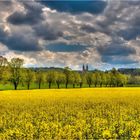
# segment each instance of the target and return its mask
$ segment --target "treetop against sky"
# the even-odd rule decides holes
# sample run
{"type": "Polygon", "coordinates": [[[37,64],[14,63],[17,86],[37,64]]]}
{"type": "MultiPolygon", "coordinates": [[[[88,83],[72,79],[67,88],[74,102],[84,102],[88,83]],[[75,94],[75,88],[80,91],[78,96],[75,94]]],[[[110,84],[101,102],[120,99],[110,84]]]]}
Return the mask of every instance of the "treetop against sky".
{"type": "Polygon", "coordinates": [[[34,1],[36,0],[28,1],[22,1],[13,0],[9,1],[0,1],[0,55],[1,55],[9,59],[15,57],[19,57],[25,59],[25,66],[52,66],[63,67],[68,66],[74,69],[81,69],[81,65],[88,63],[89,65],[89,69],[97,68],[100,69],[109,69],[113,67],[139,67],[140,65],[140,1],[103,0],[81,1],[58,1],[54,0],[50,1],[34,1]]]}

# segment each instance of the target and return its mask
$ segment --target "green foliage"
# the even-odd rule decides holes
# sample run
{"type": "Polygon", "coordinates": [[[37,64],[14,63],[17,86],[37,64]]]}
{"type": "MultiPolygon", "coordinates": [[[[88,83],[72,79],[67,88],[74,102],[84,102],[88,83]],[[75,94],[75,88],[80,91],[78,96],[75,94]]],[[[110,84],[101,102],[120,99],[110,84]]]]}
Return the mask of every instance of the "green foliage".
{"type": "Polygon", "coordinates": [[[23,75],[24,73],[23,77],[25,78],[23,78],[27,86],[27,89],[31,89],[30,88],[31,83],[35,81],[35,73],[30,69],[25,69],[25,73],[24,71],[23,75]]]}
{"type": "Polygon", "coordinates": [[[52,70],[50,71],[48,71],[47,74],[46,79],[49,85],[49,88],[51,88],[51,84],[56,82],[56,78],[57,74],[56,71],[52,70]]]}
{"type": "Polygon", "coordinates": [[[77,72],[73,72],[73,79],[74,77],[73,82],[73,88],[75,88],[75,84],[79,85],[81,81],[81,77],[79,73],[77,72]]]}
{"type": "Polygon", "coordinates": [[[128,82],[129,84],[138,85],[140,84],[140,76],[136,76],[132,75],[131,77],[131,74],[128,78],[128,82]]]}
{"type": "Polygon", "coordinates": [[[6,69],[7,65],[7,63],[8,63],[6,58],[1,56],[0,57],[0,81],[4,79],[5,77],[4,76],[5,74],[4,73],[6,69]]]}
{"type": "Polygon", "coordinates": [[[92,78],[93,83],[95,86],[95,87],[101,83],[102,81],[101,76],[99,72],[95,72],[95,74],[94,72],[92,76],[93,80],[92,78]]]}
{"type": "Polygon", "coordinates": [[[17,89],[17,85],[18,86],[21,79],[21,67],[23,66],[24,60],[19,58],[12,58],[10,62],[9,61],[10,73],[11,71],[10,75],[11,73],[10,79],[14,86],[15,90],[17,89]]]}
{"type": "Polygon", "coordinates": [[[59,71],[57,71],[56,74],[56,79],[55,77],[56,81],[57,87],[60,88],[60,84],[64,84],[66,81],[66,77],[64,73],[59,71]]]}
{"type": "Polygon", "coordinates": [[[45,79],[45,75],[43,71],[40,70],[36,72],[35,75],[35,79],[37,80],[35,80],[38,85],[39,90],[41,87],[42,82],[43,83],[45,79]]]}
{"type": "Polygon", "coordinates": [[[73,84],[74,80],[74,75],[71,69],[67,67],[64,69],[65,79],[66,77],[65,83],[67,89],[68,85],[69,84],[73,84]]]}
{"type": "MultiPolygon", "coordinates": [[[[127,83],[132,84],[137,84],[137,86],[140,82],[140,80],[139,76],[127,76],[123,74],[122,74],[114,68],[112,70],[104,72],[102,71],[96,70],[92,72],[85,71],[83,72],[74,71],[68,67],[64,67],[66,68],[60,70],[60,69],[48,70],[40,69],[22,68],[24,60],[19,58],[14,58],[9,62],[7,62],[6,58],[0,57],[0,84],[7,85],[9,84],[9,81],[11,81],[15,89],[20,89],[47,88],[60,88],[60,85],[63,89],[65,84],[65,88],[72,88],[80,87],[80,88],[89,86],[90,87],[100,87],[104,86],[109,87],[107,86],[114,87],[121,87],[127,85],[127,83]]],[[[4,88],[5,87],[1,88],[4,89],[4,88]]],[[[8,88],[11,89],[11,88],[12,87],[8,88]]],[[[6,90],[6,85],[5,88],[6,90]]]]}
{"type": "Polygon", "coordinates": [[[91,72],[87,72],[86,75],[86,81],[89,86],[90,87],[93,82],[92,72],[91,74],[91,72]]]}

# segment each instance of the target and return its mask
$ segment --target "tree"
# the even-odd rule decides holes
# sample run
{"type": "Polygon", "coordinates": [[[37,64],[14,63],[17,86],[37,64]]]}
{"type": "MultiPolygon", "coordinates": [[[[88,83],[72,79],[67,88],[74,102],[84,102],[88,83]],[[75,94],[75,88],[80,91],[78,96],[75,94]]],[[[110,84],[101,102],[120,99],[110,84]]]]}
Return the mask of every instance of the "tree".
{"type": "Polygon", "coordinates": [[[128,76],[123,74],[122,73],[123,79],[123,81],[122,86],[123,86],[128,83],[128,76]]]}
{"type": "Polygon", "coordinates": [[[135,85],[140,85],[140,76],[130,75],[128,77],[128,84],[135,85]]]}
{"type": "Polygon", "coordinates": [[[35,76],[33,71],[32,70],[28,68],[28,69],[25,70],[25,81],[27,85],[27,89],[29,90],[30,88],[31,82],[34,81],[34,76],[35,76]]]}
{"type": "Polygon", "coordinates": [[[6,68],[8,62],[6,58],[2,56],[0,56],[0,82],[3,78],[3,73],[5,72],[5,68],[6,68]]]}
{"type": "Polygon", "coordinates": [[[86,73],[86,79],[87,83],[89,86],[90,88],[92,83],[93,83],[93,79],[92,74],[93,73],[90,72],[86,73]]]}
{"type": "Polygon", "coordinates": [[[93,72],[92,79],[93,77],[93,83],[95,86],[96,87],[99,83],[103,82],[101,80],[101,76],[99,72],[97,70],[94,74],[93,72]]]}
{"type": "Polygon", "coordinates": [[[115,86],[119,87],[120,86],[124,86],[125,83],[126,85],[127,81],[127,76],[126,76],[123,74],[122,74],[114,68],[109,72],[110,76],[110,86],[114,86],[115,88],[115,86]]]}
{"type": "Polygon", "coordinates": [[[67,67],[64,69],[65,79],[66,77],[65,81],[66,89],[68,86],[68,84],[73,83],[74,77],[71,69],[67,67]]]}
{"type": "Polygon", "coordinates": [[[69,84],[73,84],[73,89],[75,87],[74,80],[75,80],[74,76],[74,72],[72,71],[70,71],[68,77],[68,82],[69,84]]]}
{"type": "Polygon", "coordinates": [[[74,79],[73,80],[73,88],[75,88],[75,84],[78,84],[76,85],[80,84],[81,80],[81,77],[79,73],[77,72],[73,72],[74,79]]]}
{"type": "Polygon", "coordinates": [[[116,85],[116,78],[115,73],[114,75],[111,71],[110,74],[110,88],[111,86],[115,87],[116,85]]]}
{"type": "Polygon", "coordinates": [[[21,77],[21,67],[23,66],[24,60],[19,58],[12,58],[10,62],[9,61],[9,65],[11,73],[11,79],[10,77],[12,84],[13,82],[14,88],[16,91],[19,84],[21,77]]]}
{"type": "Polygon", "coordinates": [[[125,85],[127,82],[127,77],[125,75],[118,73],[116,76],[116,85],[117,87],[121,86],[121,87],[125,85]]]}
{"type": "Polygon", "coordinates": [[[85,85],[86,83],[86,73],[81,73],[80,78],[81,76],[80,87],[81,89],[84,83],[85,85]]]}
{"type": "Polygon", "coordinates": [[[63,72],[57,71],[56,74],[56,83],[58,88],[60,88],[60,84],[66,83],[65,82],[66,78],[64,73],[63,72]]]}
{"type": "Polygon", "coordinates": [[[111,86],[115,87],[117,84],[117,76],[119,73],[114,67],[110,72],[110,88],[111,86]]]}
{"type": "Polygon", "coordinates": [[[97,76],[97,80],[96,78],[97,82],[97,85],[98,83],[101,88],[103,85],[107,87],[109,81],[109,77],[107,73],[105,72],[100,71],[97,76]]]}
{"type": "Polygon", "coordinates": [[[42,71],[40,70],[39,70],[35,73],[36,77],[36,82],[38,85],[39,90],[41,88],[41,84],[42,84],[44,80],[44,76],[42,71]]]}
{"type": "Polygon", "coordinates": [[[107,88],[108,84],[109,86],[111,82],[111,78],[109,73],[107,72],[105,72],[104,75],[104,84],[107,88]]]}
{"type": "Polygon", "coordinates": [[[100,88],[101,87],[107,83],[106,81],[107,81],[106,73],[105,72],[101,72],[100,74],[101,78],[101,82],[98,84],[100,84],[100,88]]]}
{"type": "Polygon", "coordinates": [[[51,84],[54,83],[55,83],[56,73],[54,70],[50,70],[52,71],[48,71],[47,74],[46,79],[48,83],[49,87],[49,90],[51,88],[51,84]]]}

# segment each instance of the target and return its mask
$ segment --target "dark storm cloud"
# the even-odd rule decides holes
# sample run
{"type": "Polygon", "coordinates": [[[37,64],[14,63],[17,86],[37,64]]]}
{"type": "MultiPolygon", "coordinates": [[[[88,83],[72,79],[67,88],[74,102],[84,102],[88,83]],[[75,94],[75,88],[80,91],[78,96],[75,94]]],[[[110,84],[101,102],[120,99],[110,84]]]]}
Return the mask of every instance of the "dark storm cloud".
{"type": "Polygon", "coordinates": [[[41,0],[43,1],[41,3],[51,8],[51,9],[55,9],[60,12],[69,12],[73,14],[76,14],[86,12],[94,14],[98,14],[102,12],[103,12],[103,11],[105,8],[107,4],[107,2],[99,0],[95,1],[82,1],[84,0],[76,1],[61,1],[57,0],[59,1],[54,0],[50,1],[45,1],[41,0]]]}
{"type": "Polygon", "coordinates": [[[4,32],[2,28],[0,28],[0,42],[4,42],[5,38],[7,34],[7,33],[4,32]]]}
{"type": "Polygon", "coordinates": [[[127,56],[131,54],[136,54],[136,50],[133,48],[126,46],[124,45],[126,44],[118,44],[112,43],[109,45],[105,46],[101,46],[97,48],[98,52],[100,53],[102,57],[107,56],[127,56]]]}
{"type": "Polygon", "coordinates": [[[34,37],[30,35],[19,33],[15,33],[11,34],[11,35],[5,32],[0,28],[0,42],[5,45],[10,49],[8,50],[24,51],[39,51],[42,49],[39,46],[37,38],[34,37]]]}
{"type": "Polygon", "coordinates": [[[134,55],[136,54],[136,50],[133,48],[124,44],[123,42],[123,44],[119,44],[119,41],[116,45],[116,43],[112,43],[106,46],[101,46],[97,48],[98,51],[101,56],[102,62],[108,63],[111,64],[125,64],[134,63],[136,62],[127,58],[130,55],[134,55]]]}
{"type": "Polygon", "coordinates": [[[9,9],[12,4],[12,1],[8,0],[6,1],[0,1],[0,6],[1,4],[0,9],[0,11],[6,10],[10,10],[9,9]]]}
{"type": "Polygon", "coordinates": [[[112,0],[108,1],[95,0],[65,1],[58,0],[44,1],[17,1],[15,0],[10,3],[0,3],[0,21],[3,25],[3,27],[0,27],[0,50],[3,46],[10,49],[6,52],[17,52],[22,56],[25,52],[28,59],[32,58],[33,59],[41,64],[46,64],[47,62],[55,64],[64,64],[64,60],[66,65],[78,65],[84,62],[90,63],[94,66],[96,63],[112,65],[121,65],[128,64],[137,63],[140,58],[139,57],[140,52],[138,40],[140,36],[140,2],[136,1],[126,1],[124,2],[119,0],[117,1],[112,0]],[[29,54],[32,53],[32,56],[29,54]],[[97,39],[99,40],[97,43],[97,39]]]}
{"type": "Polygon", "coordinates": [[[58,38],[63,36],[63,32],[58,30],[59,29],[55,29],[52,25],[52,28],[48,23],[42,24],[43,23],[39,24],[33,27],[33,29],[34,29],[37,36],[42,38],[46,40],[54,40],[58,39],[58,38]]]}
{"type": "Polygon", "coordinates": [[[124,30],[120,30],[118,33],[118,35],[122,37],[126,40],[130,40],[135,39],[138,37],[136,36],[140,36],[140,27],[136,28],[137,27],[130,27],[132,28],[128,28],[124,30]]]}
{"type": "Polygon", "coordinates": [[[126,65],[130,64],[134,64],[135,62],[135,64],[139,62],[136,60],[131,59],[126,57],[120,57],[122,56],[117,57],[111,56],[104,56],[102,59],[103,62],[115,65],[119,65],[117,64],[121,65],[126,64],[126,65]]]}
{"type": "Polygon", "coordinates": [[[10,50],[23,51],[39,51],[42,49],[39,47],[38,40],[36,38],[25,36],[27,35],[20,34],[22,35],[16,34],[14,34],[14,35],[8,38],[5,43],[8,47],[10,50]]]}
{"type": "Polygon", "coordinates": [[[130,1],[131,0],[127,1],[129,5],[133,5],[138,6],[140,3],[140,1],[136,0],[130,1]]]}
{"type": "Polygon", "coordinates": [[[82,25],[81,28],[81,30],[85,31],[89,33],[93,33],[97,31],[98,30],[93,27],[94,26],[88,25],[82,25]]]}
{"type": "Polygon", "coordinates": [[[54,52],[77,52],[85,50],[87,47],[86,45],[74,44],[67,44],[63,42],[59,43],[57,43],[51,44],[46,47],[47,50],[54,52]]]}
{"type": "Polygon", "coordinates": [[[39,22],[39,21],[43,19],[42,12],[42,10],[43,6],[41,4],[33,2],[23,2],[24,7],[26,11],[26,14],[25,12],[17,11],[10,15],[7,19],[7,21],[11,23],[16,25],[23,24],[35,24],[39,22]]]}

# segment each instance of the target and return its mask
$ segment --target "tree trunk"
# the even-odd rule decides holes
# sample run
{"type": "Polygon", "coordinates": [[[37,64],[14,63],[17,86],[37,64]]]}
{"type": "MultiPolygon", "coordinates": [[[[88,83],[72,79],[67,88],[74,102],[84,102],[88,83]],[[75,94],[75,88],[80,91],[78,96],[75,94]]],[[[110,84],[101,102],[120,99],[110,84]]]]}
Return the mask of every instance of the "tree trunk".
{"type": "Polygon", "coordinates": [[[30,86],[29,82],[27,86],[27,87],[29,91],[30,86]]]}
{"type": "Polygon", "coordinates": [[[80,83],[80,88],[82,88],[82,83],[80,83]]]}
{"type": "Polygon", "coordinates": [[[58,90],[60,88],[59,85],[59,83],[57,83],[58,90]]]}
{"type": "Polygon", "coordinates": [[[14,89],[17,90],[17,84],[18,83],[14,82],[14,89]]]}
{"type": "Polygon", "coordinates": [[[89,86],[90,88],[90,83],[89,86]]]}
{"type": "Polygon", "coordinates": [[[66,85],[66,89],[68,85],[68,84],[67,82],[66,85]]]}
{"type": "Polygon", "coordinates": [[[41,87],[41,83],[39,81],[39,90],[41,87]]]}
{"type": "Polygon", "coordinates": [[[51,87],[51,82],[49,82],[49,90],[51,87]]]}
{"type": "Polygon", "coordinates": [[[75,84],[73,84],[73,88],[75,88],[75,84]]]}

